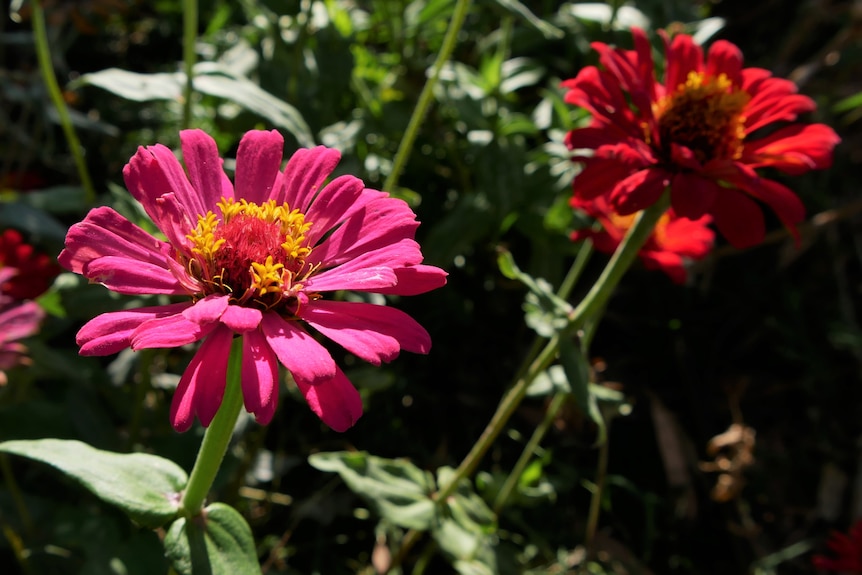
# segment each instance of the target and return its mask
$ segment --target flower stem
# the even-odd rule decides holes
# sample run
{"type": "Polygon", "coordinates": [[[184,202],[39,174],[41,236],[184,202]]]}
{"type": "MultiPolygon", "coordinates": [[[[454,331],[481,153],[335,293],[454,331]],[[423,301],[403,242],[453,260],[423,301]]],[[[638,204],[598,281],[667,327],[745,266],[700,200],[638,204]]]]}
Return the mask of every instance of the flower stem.
{"type": "Polygon", "coordinates": [[[634,223],[613,255],[600,276],[587,295],[572,312],[566,332],[571,333],[583,327],[584,323],[598,311],[604,307],[615,288],[636,257],[639,251],[651,234],[656,224],[671,204],[669,191],[665,191],[657,202],[637,215],[634,223]]]}
{"type": "Polygon", "coordinates": [[[608,459],[610,439],[606,439],[599,447],[599,459],[597,465],[595,486],[591,498],[584,541],[587,560],[591,559],[593,555],[593,549],[601,507],[602,495],[607,474],[608,459]]]}
{"type": "Polygon", "coordinates": [[[498,515],[512,493],[523,472],[560,410],[571,394],[560,392],[555,395],[548,406],[543,420],[535,430],[515,465],[512,469],[494,501],[493,512],[498,515]]]}
{"type": "Polygon", "coordinates": [[[207,495],[212,485],[228,447],[236,421],[243,403],[241,387],[242,337],[233,339],[228,365],[226,386],[221,406],[206,431],[195,463],[181,501],[181,512],[188,517],[196,516],[201,512],[207,495]]]}
{"type": "Polygon", "coordinates": [[[392,170],[384,182],[383,190],[392,191],[396,185],[412,149],[415,140],[421,123],[424,119],[429,107],[433,94],[433,90],[439,78],[441,70],[450,57],[457,42],[457,37],[462,27],[472,0],[458,0],[440,50],[432,67],[431,75],[427,79],[400,143],[393,162],[392,170]]]}
{"type": "MultiPolygon", "coordinates": [[[[614,289],[633,262],[638,252],[649,237],[658,221],[670,205],[669,191],[665,191],[661,198],[653,205],[639,213],[624,239],[587,295],[571,314],[568,326],[552,337],[531,362],[526,371],[507,392],[482,434],[451,477],[450,482],[442,487],[434,497],[438,504],[445,501],[455,490],[460,481],[473,473],[484,455],[499,435],[523,399],[531,382],[556,359],[560,338],[581,328],[593,315],[602,311],[614,289]]],[[[416,543],[421,535],[420,531],[410,530],[405,536],[390,566],[390,571],[401,564],[410,548],[416,543]]],[[[576,272],[570,271],[569,275],[576,277],[585,262],[578,258],[572,266],[579,268],[576,272]]],[[[569,290],[575,282],[567,277],[563,289],[569,290]]]]}
{"type": "Polygon", "coordinates": [[[198,15],[198,7],[197,0],[183,0],[183,57],[186,82],[184,89],[184,101],[182,123],[184,129],[190,128],[192,121],[192,102],[194,67],[196,60],[195,46],[197,39],[198,15]]]}
{"type": "Polygon", "coordinates": [[[47,33],[42,0],[34,0],[31,4],[31,17],[33,25],[36,52],[40,70],[51,100],[57,112],[69,148],[76,166],[81,184],[84,189],[86,201],[91,204],[95,202],[95,191],[86,164],[82,147],[76,133],[67,107],[57,80],[52,60],[47,33]]]}

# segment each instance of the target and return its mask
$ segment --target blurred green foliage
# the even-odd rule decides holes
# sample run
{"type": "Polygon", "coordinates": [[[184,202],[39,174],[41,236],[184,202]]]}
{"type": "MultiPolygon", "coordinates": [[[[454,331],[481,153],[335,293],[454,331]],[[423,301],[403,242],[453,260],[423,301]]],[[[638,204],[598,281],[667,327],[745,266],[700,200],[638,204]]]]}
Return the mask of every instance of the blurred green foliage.
{"type": "MultiPolygon", "coordinates": [[[[371,369],[337,348],[331,350],[362,393],[366,414],[344,435],[327,430],[286,385],[273,424],[265,428],[243,419],[216,485],[219,500],[235,505],[251,523],[265,573],[372,573],[389,562],[410,522],[349,490],[358,464],[405,478],[403,497],[421,497],[462,459],[483,429],[532,340],[542,297],[550,299],[580,248],[567,239],[572,229],[590,224],[569,209],[570,184],[576,170],[562,141],[566,131],[587,121],[586,114],[563,103],[560,82],[596,60],[590,41],[629,44],[629,26],[686,30],[702,42],[724,37],[742,47],[747,63],[789,77],[820,106],[811,119],[834,125],[843,138],[831,171],[786,179],[814,216],[797,250],[783,237],[742,254],[721,245],[684,288],[660,275],[635,268],[622,283],[593,342],[593,370],[627,398],[626,410],[609,425],[610,458],[595,556],[587,563],[582,544],[596,464],[596,426],[575,405],[563,410],[498,518],[489,507],[564,376],[554,371],[538,382],[471,484],[460,487],[431,530],[404,560],[405,573],[564,573],[583,565],[586,573],[813,573],[807,553],[833,525],[841,528],[860,513],[858,484],[862,351],[859,303],[862,255],[859,219],[862,152],[859,17],[851,0],[812,3],[654,0],[626,3],[492,0],[473,3],[453,57],[444,68],[405,171],[392,194],[409,202],[423,223],[417,234],[427,261],[451,272],[447,288],[395,303],[427,327],[435,344],[430,356],[403,356],[391,365],[371,369]],[[756,462],[729,503],[711,497],[717,474],[703,471],[707,442],[736,421],[757,430],[756,462]],[[496,262],[502,246],[537,283],[530,301],[518,276],[500,274],[496,262]],[[378,458],[410,458],[386,470],[378,458]]],[[[276,127],[287,137],[286,151],[316,142],[342,150],[338,173],[358,174],[372,189],[381,187],[452,16],[454,0],[202,0],[192,116],[230,158],[245,130],[276,127]]],[[[41,301],[51,315],[39,337],[28,342],[34,364],[10,372],[10,385],[0,389],[0,440],[54,437],[81,440],[105,450],[154,452],[190,470],[200,439],[200,429],[179,436],[169,427],[166,409],[190,350],[152,350],[103,358],[80,358],[73,340],[77,329],[96,313],[162,302],[160,297],[121,297],[64,273],[41,301]]],[[[122,186],[121,168],[138,146],[158,142],[177,148],[182,111],[182,14],[178,2],[119,0],[46,1],[54,62],[99,194],[98,202],[153,230],[122,186]]],[[[166,573],[159,533],[140,528],[43,467],[11,457],[0,461],[18,479],[0,482],[0,563],[3,573],[166,573]]],[[[0,32],[0,126],[0,228],[16,227],[44,252],[59,253],[65,230],[88,210],[66,144],[38,74],[25,3],[0,32]]],[[[592,281],[604,262],[597,255],[583,273],[592,281]]]]}

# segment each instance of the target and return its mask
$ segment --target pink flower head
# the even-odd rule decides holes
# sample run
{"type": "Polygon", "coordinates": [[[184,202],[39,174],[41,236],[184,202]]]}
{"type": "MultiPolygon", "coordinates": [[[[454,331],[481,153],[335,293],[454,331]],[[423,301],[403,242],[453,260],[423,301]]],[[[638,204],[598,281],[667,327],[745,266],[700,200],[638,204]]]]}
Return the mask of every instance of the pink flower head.
{"type": "Polygon", "coordinates": [[[813,560],[814,567],[821,570],[826,570],[850,574],[857,574],[862,575],[862,519],[852,526],[848,534],[833,531],[830,538],[826,543],[835,556],[831,557],[820,555],[814,555],[813,560]]]}
{"type": "Polygon", "coordinates": [[[839,137],[827,125],[794,123],[799,115],[816,109],[813,100],[799,93],[791,81],[772,77],[769,70],[743,67],[743,55],[735,45],[721,39],[713,44],[706,55],[690,36],[681,33],[671,40],[664,34],[666,58],[664,82],[657,80],[650,42],[643,31],[633,27],[634,50],[624,50],[596,41],[592,46],[598,52],[601,67],[587,66],[575,78],[564,81],[567,102],[585,108],[593,115],[590,125],[568,133],[566,142],[570,149],[593,150],[592,155],[575,157],[585,166],[574,182],[574,194],[588,200],[604,194],[617,212],[626,216],[654,204],[668,187],[676,215],[694,220],[710,213],[719,231],[736,247],[748,247],[764,240],[765,225],[760,203],[768,206],[797,238],[796,226],[804,219],[804,205],[790,189],[755,172],[761,167],[771,167],[791,175],[829,167],[839,137]]]}
{"type": "MultiPolygon", "coordinates": [[[[678,217],[671,207],[657,223],[652,233],[638,253],[639,257],[647,269],[661,269],[677,284],[684,284],[687,278],[686,260],[701,260],[707,256],[713,245],[715,233],[709,228],[710,216],[704,216],[696,220],[678,217]]],[[[599,221],[604,229],[600,231],[587,229],[575,231],[572,235],[572,241],[591,238],[597,250],[610,254],[614,253],[634,221],[635,214],[622,216],[616,213],[602,195],[592,200],[587,200],[576,197],[572,198],[571,205],[599,221]]]]}
{"type": "Polygon", "coordinates": [[[402,295],[420,294],[445,285],[445,271],[422,263],[422,253],[413,238],[418,223],[408,204],[379,191],[366,189],[360,179],[345,174],[324,185],[341,157],[338,151],[326,148],[298,149],[281,172],[283,137],[275,131],[250,131],[239,142],[234,185],[224,173],[214,140],[199,129],[180,132],[186,172],[169,148],[159,145],[139,148],[123,171],[127,187],[168,240],[158,240],[108,207],[96,208],[69,230],[59,261],[65,267],[122,294],[161,294],[186,296],[185,302],[103,314],[88,322],[76,336],[82,355],[108,355],[124,349],[167,348],[204,340],[180,380],[171,406],[171,422],[179,432],[189,429],[195,417],[208,426],[220,406],[225,388],[228,353],[235,333],[243,338],[242,387],[245,407],[264,425],[272,419],[277,403],[279,362],[287,368],[312,410],[331,428],[341,432],[354,424],[362,412],[360,397],[328,352],[307,330],[308,326],[375,366],[395,358],[401,349],[427,354],[431,344],[428,333],[407,314],[387,306],[325,299],[326,293],[343,290],[402,295]]]}
{"type": "MultiPolygon", "coordinates": [[[[44,313],[37,303],[30,301],[17,301],[0,291],[0,385],[4,385],[8,382],[5,371],[20,364],[27,363],[28,359],[26,356],[27,348],[18,341],[38,332],[44,313]]],[[[5,284],[18,272],[13,268],[0,268],[0,285],[5,284]]]]}

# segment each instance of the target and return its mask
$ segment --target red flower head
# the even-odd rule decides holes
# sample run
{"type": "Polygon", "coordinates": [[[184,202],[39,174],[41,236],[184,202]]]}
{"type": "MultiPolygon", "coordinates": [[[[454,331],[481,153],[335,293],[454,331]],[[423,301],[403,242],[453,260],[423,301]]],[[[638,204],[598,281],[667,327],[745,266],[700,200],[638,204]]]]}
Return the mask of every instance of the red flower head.
{"type": "Polygon", "coordinates": [[[862,575],[862,521],[857,521],[850,529],[849,534],[833,531],[830,538],[827,542],[828,547],[837,556],[833,558],[820,555],[814,556],[812,561],[816,569],[827,570],[845,573],[850,573],[862,575]]]}
{"type": "Polygon", "coordinates": [[[0,289],[6,295],[15,299],[32,299],[40,295],[47,290],[54,278],[60,272],[60,268],[53,259],[45,254],[36,254],[32,245],[24,243],[22,236],[17,230],[9,229],[0,234],[0,268],[8,267],[17,269],[17,273],[0,285],[0,289]]]}
{"type": "MultiPolygon", "coordinates": [[[[20,364],[26,364],[29,360],[26,355],[28,349],[17,340],[28,337],[38,332],[40,323],[44,316],[43,310],[34,302],[30,301],[20,302],[6,294],[0,288],[0,387],[8,382],[5,371],[20,364]]],[[[18,272],[13,267],[0,268],[0,286],[9,284],[9,280],[18,272]]]]}
{"type": "MultiPolygon", "coordinates": [[[[703,216],[695,221],[678,217],[671,208],[660,219],[638,255],[647,269],[661,269],[677,284],[684,284],[687,277],[684,259],[697,260],[705,258],[714,244],[714,233],[708,226],[711,220],[710,216],[703,216]]],[[[634,222],[635,214],[622,216],[614,212],[603,195],[591,200],[574,197],[571,202],[572,206],[583,211],[600,222],[604,230],[598,231],[589,229],[577,230],[572,235],[572,241],[591,238],[596,249],[604,253],[613,254],[634,222]]]]}
{"type": "Polygon", "coordinates": [[[816,107],[811,99],[798,93],[793,82],[772,77],[768,70],[744,67],[741,51],[728,41],[715,41],[704,60],[703,50],[687,34],[676,35],[671,42],[665,34],[666,66],[664,84],[656,80],[650,44],[643,30],[633,28],[634,50],[613,49],[602,42],[593,43],[602,67],[587,66],[575,78],[563,82],[567,102],[587,109],[593,116],[590,126],[570,132],[566,141],[570,149],[593,149],[590,157],[575,157],[585,165],[573,184],[576,195],[587,200],[605,194],[616,211],[623,215],[634,213],[656,202],[666,188],[670,187],[672,206],[678,216],[694,220],[711,213],[720,232],[736,247],[747,247],[761,242],[765,234],[764,218],[757,201],[769,206],[793,234],[798,236],[795,226],[804,219],[804,207],[798,197],[782,184],[759,177],[754,169],[768,166],[793,175],[830,166],[832,149],[840,140],[833,130],[824,124],[774,126],[778,123],[790,122],[816,107]]]}
{"type": "Polygon", "coordinates": [[[383,192],[367,189],[359,179],[345,174],[324,185],[341,157],[338,151],[322,147],[298,150],[280,172],[284,142],[278,132],[252,131],[243,136],[237,151],[235,184],[225,176],[214,140],[198,129],[180,132],[186,172],[171,150],[161,145],[140,148],[123,171],[127,187],[168,240],[158,240],[108,207],[96,208],[70,229],[59,262],[67,268],[123,294],[163,294],[185,296],[184,302],[103,314],[88,322],[77,335],[81,355],[108,355],[124,349],[166,348],[204,341],[179,381],[171,407],[171,422],[178,431],[188,430],[196,417],[209,426],[221,403],[226,383],[227,358],[235,333],[243,339],[242,390],[246,409],[265,425],[272,419],[277,403],[279,362],[289,370],[312,410],[331,428],[342,431],[353,425],[362,412],[361,398],[320,342],[307,331],[308,327],[376,366],[397,356],[401,349],[427,354],[431,344],[428,333],[405,313],[388,306],[328,299],[325,294],[342,290],[401,295],[421,294],[445,284],[445,271],[422,263],[421,247],[412,239],[418,224],[408,204],[383,192]]]}

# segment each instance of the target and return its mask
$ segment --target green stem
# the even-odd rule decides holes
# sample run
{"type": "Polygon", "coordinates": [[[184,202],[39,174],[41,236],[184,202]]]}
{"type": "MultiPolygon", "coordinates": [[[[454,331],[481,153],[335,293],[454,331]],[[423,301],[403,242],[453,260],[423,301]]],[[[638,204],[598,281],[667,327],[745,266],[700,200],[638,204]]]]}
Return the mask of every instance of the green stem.
{"type": "Polygon", "coordinates": [[[241,386],[242,338],[235,338],[232,345],[228,365],[226,386],[221,406],[206,431],[195,463],[181,501],[181,510],[184,515],[191,517],[198,515],[201,511],[228,447],[243,402],[241,386]]]}
{"type": "Polygon", "coordinates": [[[198,7],[197,0],[183,0],[183,57],[186,80],[184,91],[184,100],[182,125],[185,130],[192,126],[192,103],[194,68],[196,61],[196,55],[195,46],[197,38],[198,18],[198,7]]]}
{"type": "Polygon", "coordinates": [[[597,465],[595,486],[591,499],[584,541],[586,550],[586,556],[588,560],[592,558],[594,543],[601,507],[601,502],[607,471],[610,439],[606,439],[599,447],[599,459],[597,465]]]}
{"type": "MultiPolygon", "coordinates": [[[[608,263],[597,281],[586,296],[571,314],[568,326],[553,337],[530,364],[524,375],[520,377],[504,396],[482,434],[454,473],[449,483],[441,488],[435,497],[438,504],[445,501],[455,490],[460,481],[473,473],[484,455],[499,435],[523,399],[530,383],[556,359],[560,338],[581,328],[592,315],[601,311],[620,280],[631,265],[640,249],[649,237],[655,225],[670,205],[669,191],[666,191],[656,203],[638,214],[633,225],[608,263]]],[[[409,550],[418,540],[421,535],[420,531],[410,530],[403,539],[399,550],[393,559],[390,570],[401,564],[409,550]]]]}
{"type": "Polygon", "coordinates": [[[498,515],[512,493],[524,470],[532,458],[542,440],[568,398],[570,394],[561,392],[555,394],[547,409],[543,420],[535,430],[515,465],[500,490],[494,502],[494,513],[498,515]]]}
{"type": "Polygon", "coordinates": [[[14,503],[25,532],[28,537],[32,537],[34,533],[34,523],[24,500],[23,495],[13,473],[8,461],[6,453],[0,453],[0,466],[7,488],[14,503]]]}
{"type": "Polygon", "coordinates": [[[33,29],[34,33],[36,53],[41,73],[50,98],[57,112],[68,145],[76,166],[81,184],[84,189],[86,201],[91,204],[95,202],[95,191],[86,164],[82,147],[76,133],[67,107],[57,80],[52,60],[46,27],[42,0],[35,0],[31,2],[33,29]]]}
{"type": "Polygon", "coordinates": [[[620,280],[636,258],[639,251],[651,234],[656,224],[669,207],[670,203],[670,193],[666,190],[657,202],[637,215],[634,223],[604,269],[601,275],[584,299],[580,302],[571,315],[569,324],[565,330],[568,334],[581,328],[585,322],[606,304],[620,280]]]}
{"type": "Polygon", "coordinates": [[[457,37],[462,27],[472,0],[458,0],[440,50],[433,65],[431,74],[425,84],[410,119],[405,133],[400,143],[393,163],[392,170],[384,182],[383,190],[392,191],[396,185],[410,154],[420,126],[428,110],[433,94],[433,90],[439,78],[441,70],[450,57],[457,42],[457,37]]]}

